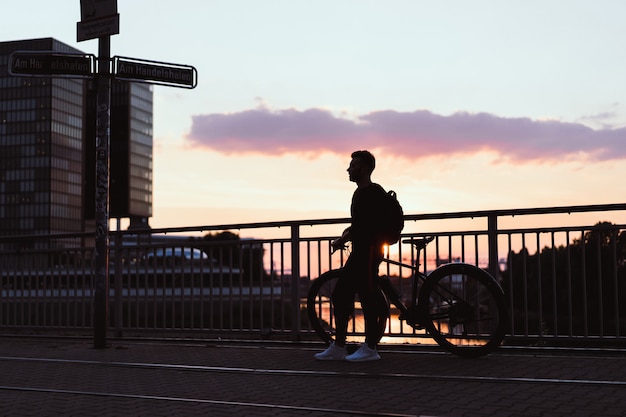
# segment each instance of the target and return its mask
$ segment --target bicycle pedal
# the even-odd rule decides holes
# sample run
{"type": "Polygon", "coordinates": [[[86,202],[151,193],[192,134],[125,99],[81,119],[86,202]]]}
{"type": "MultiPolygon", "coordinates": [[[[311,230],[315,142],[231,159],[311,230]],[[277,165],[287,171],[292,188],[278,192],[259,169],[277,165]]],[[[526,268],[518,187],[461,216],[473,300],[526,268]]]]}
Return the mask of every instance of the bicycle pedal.
{"type": "Polygon", "coordinates": [[[400,320],[404,320],[408,323],[407,324],[417,329],[418,330],[422,330],[426,327],[419,323],[419,315],[416,309],[410,309],[405,312],[400,314],[399,318],[400,320]]]}
{"type": "Polygon", "coordinates": [[[411,322],[407,321],[408,324],[418,330],[424,330],[425,328],[426,327],[416,322],[411,322]]]}

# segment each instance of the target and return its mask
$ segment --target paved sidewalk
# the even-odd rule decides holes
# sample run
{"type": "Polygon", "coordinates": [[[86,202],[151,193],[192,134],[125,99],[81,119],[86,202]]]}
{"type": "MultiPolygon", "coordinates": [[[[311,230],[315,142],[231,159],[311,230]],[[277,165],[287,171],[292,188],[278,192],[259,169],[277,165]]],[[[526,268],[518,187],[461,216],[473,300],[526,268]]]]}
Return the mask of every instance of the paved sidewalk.
{"type": "Polygon", "coordinates": [[[50,339],[20,339],[0,337],[0,415],[5,416],[273,416],[443,416],[626,416],[626,355],[620,352],[606,353],[514,353],[503,351],[478,359],[461,359],[445,353],[418,351],[395,347],[381,348],[382,361],[366,363],[317,362],[312,355],[323,347],[315,344],[194,343],[113,341],[109,349],[93,349],[90,341],[50,339]]]}

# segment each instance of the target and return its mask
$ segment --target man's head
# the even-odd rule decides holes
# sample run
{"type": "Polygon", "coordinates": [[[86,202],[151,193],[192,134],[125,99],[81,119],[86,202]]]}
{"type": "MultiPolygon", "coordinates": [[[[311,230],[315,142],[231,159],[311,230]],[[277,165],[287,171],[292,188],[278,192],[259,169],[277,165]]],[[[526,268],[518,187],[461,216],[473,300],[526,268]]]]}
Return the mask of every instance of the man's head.
{"type": "Polygon", "coordinates": [[[358,160],[360,164],[362,164],[364,168],[368,170],[368,174],[371,174],[375,168],[375,158],[369,151],[365,150],[359,150],[352,153],[351,158],[358,160]]]}
{"type": "Polygon", "coordinates": [[[350,180],[357,183],[367,180],[368,181],[375,167],[375,158],[369,151],[363,150],[359,150],[352,153],[352,159],[348,171],[350,180]]]}

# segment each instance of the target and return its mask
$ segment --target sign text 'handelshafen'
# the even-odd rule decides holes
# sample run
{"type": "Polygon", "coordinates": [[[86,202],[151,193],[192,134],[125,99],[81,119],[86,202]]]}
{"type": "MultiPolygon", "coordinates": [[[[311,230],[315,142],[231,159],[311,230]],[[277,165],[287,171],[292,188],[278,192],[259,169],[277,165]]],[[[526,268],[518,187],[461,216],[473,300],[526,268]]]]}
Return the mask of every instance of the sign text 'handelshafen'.
{"type": "Polygon", "coordinates": [[[130,80],[140,82],[146,82],[155,84],[193,88],[197,85],[197,72],[195,68],[191,66],[158,62],[154,61],[141,60],[133,58],[117,57],[113,57],[114,67],[114,78],[119,79],[130,80]]]}

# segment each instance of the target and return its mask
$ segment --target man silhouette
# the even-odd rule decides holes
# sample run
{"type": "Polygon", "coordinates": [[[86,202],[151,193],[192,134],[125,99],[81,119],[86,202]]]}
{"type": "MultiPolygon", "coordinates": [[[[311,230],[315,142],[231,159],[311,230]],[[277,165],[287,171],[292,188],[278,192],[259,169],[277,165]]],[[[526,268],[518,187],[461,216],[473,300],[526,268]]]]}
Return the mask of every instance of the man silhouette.
{"type": "Polygon", "coordinates": [[[351,225],[343,232],[342,236],[332,242],[332,248],[336,250],[343,247],[348,241],[352,241],[352,250],[342,270],[332,295],[336,324],[336,333],[335,342],[324,351],[315,355],[317,360],[347,360],[352,362],[379,360],[380,356],[377,351],[377,345],[384,330],[387,314],[383,308],[386,302],[378,284],[378,267],[384,255],[383,240],[381,236],[381,218],[383,214],[384,189],[370,179],[375,166],[375,158],[370,152],[363,150],[352,152],[352,159],[347,170],[351,181],[356,183],[357,187],[352,197],[351,212],[351,225]],[[345,347],[348,323],[354,307],[355,294],[358,294],[364,315],[366,339],[364,344],[353,354],[348,355],[345,347]]]}

